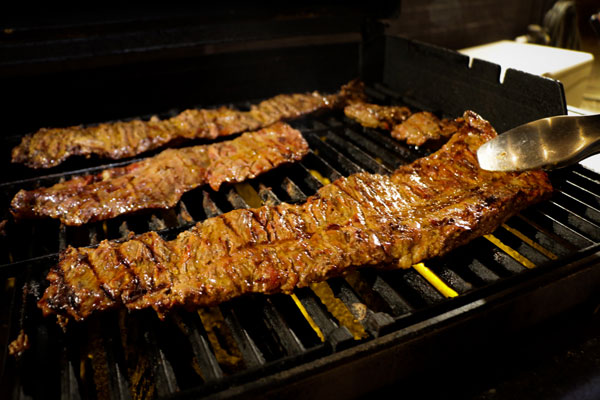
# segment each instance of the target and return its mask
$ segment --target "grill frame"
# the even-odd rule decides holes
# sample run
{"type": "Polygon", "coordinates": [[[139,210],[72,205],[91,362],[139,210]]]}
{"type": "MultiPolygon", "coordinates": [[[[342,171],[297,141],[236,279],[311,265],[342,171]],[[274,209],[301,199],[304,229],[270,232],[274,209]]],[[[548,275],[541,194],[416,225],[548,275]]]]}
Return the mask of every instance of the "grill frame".
{"type": "MultiPolygon", "coordinates": [[[[483,347],[490,341],[518,331],[584,302],[597,290],[600,282],[599,272],[594,267],[598,262],[598,244],[583,248],[533,270],[527,270],[483,287],[474,289],[451,300],[443,300],[405,316],[400,311],[391,327],[373,317],[382,330],[371,328],[371,339],[355,343],[342,328],[334,326],[328,333],[326,342],[292,356],[274,357],[264,364],[259,358],[270,352],[243,338],[238,339],[247,346],[242,351],[255,355],[257,368],[222,380],[213,360],[202,367],[207,371],[213,369],[213,378],[208,377],[204,384],[179,391],[171,378],[176,375],[164,361],[163,349],[155,344],[164,340],[162,331],[152,317],[135,316],[152,334],[144,339],[154,361],[160,366],[155,377],[160,397],[194,398],[201,395],[217,398],[279,396],[354,397],[427,369],[430,363],[451,360],[465,351],[464,346],[483,347]],[[448,353],[441,351],[458,343],[464,347],[448,353]],[[558,298],[552,294],[559,290],[570,295],[558,298]],[[493,325],[503,322],[500,331],[493,325]]],[[[481,82],[488,80],[490,91],[498,94],[498,67],[490,64],[476,62],[469,68],[468,59],[449,51],[403,39],[389,38],[365,40],[362,56],[363,78],[375,88],[368,93],[373,97],[396,102],[403,101],[415,108],[426,109],[450,116],[450,111],[441,110],[434,104],[426,107],[421,99],[403,96],[388,61],[379,59],[380,66],[386,66],[383,72],[375,70],[373,59],[369,55],[376,51],[386,60],[388,52],[417,51],[420,62],[429,63],[444,60],[451,76],[473,78],[474,74],[481,74],[481,82]]],[[[313,154],[300,164],[286,168],[287,172],[300,170],[308,181],[303,183],[305,188],[315,189],[318,185],[305,170],[316,164],[332,178],[353,172],[357,167],[341,158],[338,165],[327,165],[337,157],[331,148],[347,128],[347,121],[333,119],[333,128],[326,126],[332,118],[322,115],[293,122],[304,132],[312,147],[322,152],[331,151],[334,157],[323,157],[313,154]],[[322,124],[320,129],[306,128],[311,124],[322,124]],[[320,134],[324,132],[328,139],[322,142],[320,134]]],[[[550,103],[540,107],[542,114],[561,108],[564,114],[564,97],[561,84],[515,73],[507,74],[504,84],[524,79],[533,87],[543,85],[542,97],[550,103]]],[[[69,357],[68,340],[86,332],[83,327],[75,328],[62,339],[45,322],[37,336],[49,336],[50,342],[34,344],[36,357],[48,350],[55,357],[69,357]],[[67,349],[62,356],[62,347],[52,348],[54,342],[67,349]]],[[[207,205],[207,198],[216,197],[214,215],[224,210],[217,209],[223,204],[241,207],[248,206],[230,187],[216,193],[201,189],[194,195],[207,205]]],[[[25,266],[24,281],[29,281],[27,274],[38,274],[36,264],[48,268],[57,256],[43,256],[37,260],[24,260],[2,265],[0,272],[5,276],[25,266]]],[[[128,388],[123,386],[123,377],[117,378],[127,368],[109,362],[110,379],[104,389],[115,398],[129,398],[128,388]]],[[[61,383],[67,394],[74,398],[90,389],[86,387],[76,391],[79,382],[72,367],[61,383]]],[[[353,126],[351,132],[369,134],[399,154],[407,147],[384,138],[382,133],[353,126]]],[[[227,304],[224,319],[231,325],[240,324],[239,304],[227,304]]],[[[261,305],[261,309],[282,307],[279,300],[253,296],[249,303],[261,305]]],[[[210,347],[204,328],[197,328],[200,335],[194,345],[196,353],[207,352],[210,347]]],[[[512,116],[510,123],[518,124],[518,118],[536,118],[527,109],[512,116]]],[[[384,172],[386,168],[365,158],[365,166],[384,172]]],[[[103,346],[118,346],[103,331],[103,346]]],[[[258,180],[267,184],[281,171],[276,171],[258,180]]],[[[424,153],[409,148],[405,161],[424,153]]],[[[560,182],[577,168],[552,176],[560,182]]],[[[19,303],[18,288],[11,291],[14,303],[19,303]]],[[[64,232],[64,239],[57,244],[58,250],[70,241],[64,232]]],[[[278,325],[278,311],[274,311],[270,324],[278,325]]],[[[345,283],[341,282],[337,297],[342,298],[345,283]]],[[[169,237],[182,228],[161,232],[169,237]]],[[[35,313],[30,300],[24,309],[35,313]]],[[[98,320],[114,321],[115,315],[98,320]]],[[[290,342],[290,336],[278,340],[290,342]]],[[[108,358],[116,354],[107,350],[108,358]]],[[[6,383],[7,376],[4,372],[2,382],[6,383]]],[[[205,205],[205,216],[211,216],[207,209],[205,205]]],[[[406,59],[394,60],[401,64],[406,59]]],[[[460,99],[469,100],[467,94],[460,99]]],[[[463,83],[461,90],[469,87],[463,83]]],[[[308,305],[310,298],[303,298],[308,305]]]]}

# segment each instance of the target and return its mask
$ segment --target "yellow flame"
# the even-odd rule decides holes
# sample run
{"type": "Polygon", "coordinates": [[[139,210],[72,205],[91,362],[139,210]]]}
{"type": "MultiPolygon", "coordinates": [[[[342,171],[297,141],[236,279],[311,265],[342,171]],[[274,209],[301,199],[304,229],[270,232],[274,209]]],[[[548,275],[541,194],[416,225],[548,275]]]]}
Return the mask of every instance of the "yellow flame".
{"type": "Polygon", "coordinates": [[[332,182],[327,178],[322,176],[318,171],[311,169],[309,171],[313,177],[314,177],[318,180],[324,185],[330,184],[332,182]]]}
{"type": "Polygon", "coordinates": [[[311,327],[313,329],[323,343],[325,340],[325,338],[322,332],[311,316],[308,313],[308,312],[304,306],[300,301],[296,295],[296,294],[293,293],[289,296],[292,298],[296,305],[311,327]]]}
{"type": "Polygon", "coordinates": [[[519,231],[505,224],[502,224],[502,227],[511,233],[516,236],[527,244],[546,256],[547,257],[553,260],[557,260],[558,256],[532,240],[519,231]]]}
{"type": "Polygon", "coordinates": [[[420,274],[430,283],[443,295],[448,298],[457,297],[458,293],[450,287],[444,282],[432,271],[423,263],[413,264],[413,268],[420,274]]]}
{"type": "Polygon", "coordinates": [[[514,259],[527,268],[531,269],[535,268],[535,264],[512,248],[503,243],[499,239],[489,233],[488,235],[484,235],[485,238],[501,249],[514,259]]]}
{"type": "Polygon", "coordinates": [[[241,183],[234,185],[236,191],[246,202],[250,207],[257,208],[262,206],[262,201],[256,191],[250,184],[246,183],[241,183]]]}

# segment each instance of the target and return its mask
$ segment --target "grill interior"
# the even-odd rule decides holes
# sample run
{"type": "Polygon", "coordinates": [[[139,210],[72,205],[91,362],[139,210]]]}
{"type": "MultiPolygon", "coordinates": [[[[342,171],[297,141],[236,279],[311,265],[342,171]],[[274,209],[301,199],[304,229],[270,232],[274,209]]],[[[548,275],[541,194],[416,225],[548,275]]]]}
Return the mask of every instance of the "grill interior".
{"type": "MultiPolygon", "coordinates": [[[[391,341],[404,341],[426,328],[433,329],[443,321],[465,315],[483,301],[537,279],[595,253],[600,241],[600,176],[579,166],[551,175],[557,191],[553,198],[510,219],[491,235],[480,238],[440,259],[432,260],[407,270],[380,271],[370,267],[297,291],[292,295],[250,295],[213,307],[192,311],[176,310],[161,322],[152,311],[113,311],[94,316],[84,323],[71,323],[64,333],[52,318],[44,319],[34,303],[45,287],[44,276],[66,246],[93,246],[105,239],[123,239],[130,234],[152,230],[169,239],[200,221],[234,209],[286,202],[302,202],[326,182],[361,171],[385,174],[428,153],[396,141],[385,132],[361,127],[338,111],[318,114],[290,122],[307,140],[312,151],[300,162],[282,167],[242,184],[225,185],[217,193],[204,186],[185,194],[175,208],[112,219],[79,227],[65,227],[56,221],[12,222],[7,207],[17,190],[48,186],[75,175],[90,173],[134,160],[107,164],[95,159],[92,167],[78,168],[87,162],[72,162],[50,174],[18,169],[0,185],[5,235],[0,237],[0,273],[2,277],[0,312],[1,391],[4,398],[108,398],[115,399],[214,396],[229,397],[290,383],[281,371],[289,371],[290,376],[305,379],[346,359],[346,366],[360,358],[359,350],[370,349],[372,355],[389,348],[391,341]],[[32,347],[18,359],[8,356],[6,347],[24,329],[32,347]]],[[[369,84],[368,93],[374,102],[409,105],[415,112],[423,106],[382,83],[369,84]]],[[[19,137],[4,137],[4,147],[13,148],[19,137]]],[[[227,106],[247,109],[256,98],[227,106]]],[[[173,116],[178,109],[160,116],[173,116]]]]}

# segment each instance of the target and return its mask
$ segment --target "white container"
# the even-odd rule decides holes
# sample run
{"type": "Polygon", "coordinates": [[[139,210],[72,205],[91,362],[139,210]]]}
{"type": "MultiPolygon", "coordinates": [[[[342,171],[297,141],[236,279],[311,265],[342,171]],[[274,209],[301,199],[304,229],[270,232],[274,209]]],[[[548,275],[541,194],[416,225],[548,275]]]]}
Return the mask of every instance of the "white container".
{"type": "Polygon", "coordinates": [[[506,68],[511,68],[537,75],[543,76],[558,80],[563,84],[568,105],[578,107],[582,101],[588,78],[592,70],[594,56],[590,53],[559,48],[505,40],[479,46],[463,49],[458,51],[471,57],[485,60],[498,64],[502,67],[501,80],[503,80],[506,68]]]}

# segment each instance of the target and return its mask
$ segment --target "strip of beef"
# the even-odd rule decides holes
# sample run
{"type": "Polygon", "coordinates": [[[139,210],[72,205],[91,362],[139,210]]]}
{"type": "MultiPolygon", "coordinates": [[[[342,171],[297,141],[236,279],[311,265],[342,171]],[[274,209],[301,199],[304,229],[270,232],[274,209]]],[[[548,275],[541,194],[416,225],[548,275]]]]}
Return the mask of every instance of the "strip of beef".
{"type": "Polygon", "coordinates": [[[440,119],[431,112],[420,112],[412,114],[408,108],[403,106],[386,106],[361,102],[356,102],[345,107],[344,111],[347,116],[355,120],[365,127],[374,128],[379,128],[391,131],[391,136],[398,140],[404,141],[408,144],[417,146],[421,146],[427,144],[433,147],[438,147],[458,130],[459,126],[464,122],[460,119],[455,120],[447,119],[440,119]]]}
{"type": "Polygon", "coordinates": [[[123,306],[132,309],[154,308],[161,316],[176,306],[194,307],[217,304],[247,293],[269,293],[285,292],[339,275],[363,265],[390,265],[405,269],[422,260],[441,255],[479,236],[493,231],[508,218],[524,208],[549,196],[552,190],[548,177],[543,171],[509,173],[484,171],[479,168],[475,152],[480,145],[497,135],[491,125],[472,112],[465,112],[466,124],[436,153],[399,168],[391,176],[362,173],[339,179],[323,187],[301,205],[282,204],[251,209],[239,209],[201,222],[172,241],[166,241],[152,231],[122,243],[104,241],[96,248],[68,248],[48,276],[50,283],[38,305],[44,313],[82,320],[94,312],[123,306]]]}
{"type": "Polygon", "coordinates": [[[248,132],[233,140],[179,149],[167,149],[155,156],[124,167],[105,170],[96,175],[81,176],[48,188],[41,188],[29,191],[20,190],[11,202],[11,212],[15,218],[26,218],[46,216],[60,219],[65,225],[79,225],[89,222],[102,220],[148,208],[166,208],[174,206],[184,193],[206,183],[217,191],[223,182],[240,182],[254,177],[279,165],[301,159],[308,151],[308,146],[301,133],[281,121],[271,126],[255,132],[248,132]]]}
{"type": "Polygon", "coordinates": [[[384,106],[370,103],[360,102],[356,102],[345,107],[344,112],[346,116],[357,121],[363,126],[373,128],[379,128],[387,130],[391,130],[395,126],[406,120],[411,114],[409,108],[402,106],[384,106]]]}
{"type": "Polygon", "coordinates": [[[416,113],[412,115],[403,122],[394,126],[391,133],[392,137],[398,140],[404,141],[408,144],[417,146],[421,146],[425,144],[434,145],[446,140],[456,133],[460,126],[464,121],[460,119],[450,120],[452,119],[440,119],[432,113],[424,111],[416,113]]]}
{"type": "Polygon", "coordinates": [[[123,122],[105,123],[94,126],[78,126],[63,128],[44,128],[33,134],[25,136],[20,144],[12,150],[12,162],[23,163],[34,168],[46,168],[56,166],[72,155],[87,155],[96,154],[102,157],[116,159],[130,157],[177,140],[205,138],[210,139],[265,127],[276,122],[299,117],[315,111],[340,107],[351,102],[363,99],[364,95],[362,82],[352,81],[335,94],[326,95],[316,92],[301,94],[282,94],[252,106],[249,111],[239,111],[223,107],[216,109],[189,109],[172,118],[163,120],[153,117],[149,121],[135,120],[123,122]]]}

